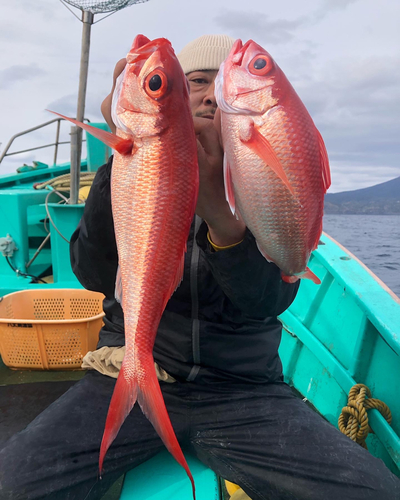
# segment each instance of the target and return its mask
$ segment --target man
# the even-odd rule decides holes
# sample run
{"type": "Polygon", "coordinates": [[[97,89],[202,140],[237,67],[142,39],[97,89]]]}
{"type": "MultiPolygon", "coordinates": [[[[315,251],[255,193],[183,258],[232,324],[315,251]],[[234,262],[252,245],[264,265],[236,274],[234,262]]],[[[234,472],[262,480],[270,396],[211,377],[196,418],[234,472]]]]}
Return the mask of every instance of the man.
{"type": "MultiPolygon", "coordinates": [[[[250,232],[231,215],[224,198],[222,175],[222,152],[212,119],[217,109],[214,93],[214,77],[234,41],[222,35],[200,37],[182,50],[180,60],[190,84],[192,109],[198,141],[198,152],[201,183],[195,219],[189,236],[183,281],[168,303],[160,324],[154,348],[154,358],[159,369],[161,389],[178,439],[183,449],[191,452],[223,478],[238,483],[252,499],[332,500],[351,498],[396,500],[400,496],[399,482],[381,462],[343,435],[306,406],[282,380],[282,369],[278,354],[281,326],[277,318],[293,301],[299,285],[282,282],[278,268],[262,257],[250,232]]],[[[0,453],[1,467],[0,499],[25,500],[40,499],[99,499],[120,475],[158,453],[165,446],[136,404],[121,429],[105,458],[103,480],[97,480],[99,447],[115,380],[98,372],[107,371],[102,360],[124,346],[123,313],[114,296],[115,277],[118,261],[110,202],[111,160],[98,171],[87,201],[83,218],[71,240],[71,258],[75,273],[85,287],[103,292],[105,316],[98,347],[105,355],[93,354],[96,368],[31,423],[26,430],[12,438],[0,453]]],[[[112,127],[109,96],[102,105],[104,115],[112,127]]],[[[116,65],[115,78],[124,65],[123,59],[116,65]]]]}

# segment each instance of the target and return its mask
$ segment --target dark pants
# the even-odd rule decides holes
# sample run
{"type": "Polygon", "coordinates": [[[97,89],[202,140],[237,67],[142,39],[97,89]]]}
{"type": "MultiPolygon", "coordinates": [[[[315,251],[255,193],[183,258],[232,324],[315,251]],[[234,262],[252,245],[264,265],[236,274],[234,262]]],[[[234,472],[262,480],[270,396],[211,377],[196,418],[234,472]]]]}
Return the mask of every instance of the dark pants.
{"type": "MultiPolygon", "coordinates": [[[[184,449],[189,450],[219,475],[240,485],[253,500],[269,499],[314,500],[377,499],[391,500],[400,499],[400,481],[377,459],[343,435],[313,411],[283,383],[258,386],[205,386],[179,382],[172,384],[161,383],[166,405],[179,442],[184,449]]],[[[157,454],[164,446],[151,425],[136,404],[106,456],[103,478],[98,480],[99,449],[108,408],[115,380],[91,371],[39,416],[23,431],[11,438],[0,452],[0,500],[68,499],[99,499],[120,475],[157,454]]]]}

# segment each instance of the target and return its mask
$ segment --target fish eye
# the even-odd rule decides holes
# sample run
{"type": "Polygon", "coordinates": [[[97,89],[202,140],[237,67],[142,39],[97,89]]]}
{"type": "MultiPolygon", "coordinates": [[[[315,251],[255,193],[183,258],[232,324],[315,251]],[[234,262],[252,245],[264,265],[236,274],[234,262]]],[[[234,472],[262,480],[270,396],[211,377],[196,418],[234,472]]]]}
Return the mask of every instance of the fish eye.
{"type": "Polygon", "coordinates": [[[251,74],[259,76],[264,76],[272,69],[273,65],[271,58],[266,55],[258,55],[253,58],[248,67],[251,74]]]}
{"type": "Polygon", "coordinates": [[[168,81],[166,76],[164,72],[159,68],[157,68],[150,73],[146,78],[144,84],[144,89],[149,96],[154,99],[157,100],[164,96],[168,89],[168,81]]]}
{"type": "Polygon", "coordinates": [[[149,89],[153,92],[154,92],[160,89],[162,85],[162,80],[159,74],[154,74],[149,81],[149,89]]]}
{"type": "Polygon", "coordinates": [[[254,65],[253,65],[256,70],[260,70],[264,68],[266,66],[266,62],[265,59],[261,58],[258,58],[254,63],[254,65]]]}

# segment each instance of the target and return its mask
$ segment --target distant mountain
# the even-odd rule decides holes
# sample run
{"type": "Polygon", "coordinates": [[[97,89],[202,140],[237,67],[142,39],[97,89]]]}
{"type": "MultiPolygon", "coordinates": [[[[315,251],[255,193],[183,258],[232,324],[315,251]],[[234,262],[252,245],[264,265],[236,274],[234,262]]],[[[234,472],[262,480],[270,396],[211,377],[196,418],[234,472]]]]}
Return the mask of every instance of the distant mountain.
{"type": "Polygon", "coordinates": [[[325,213],[330,214],[369,214],[373,215],[400,214],[400,176],[389,181],[366,188],[356,190],[330,194],[325,194],[325,213]]]}

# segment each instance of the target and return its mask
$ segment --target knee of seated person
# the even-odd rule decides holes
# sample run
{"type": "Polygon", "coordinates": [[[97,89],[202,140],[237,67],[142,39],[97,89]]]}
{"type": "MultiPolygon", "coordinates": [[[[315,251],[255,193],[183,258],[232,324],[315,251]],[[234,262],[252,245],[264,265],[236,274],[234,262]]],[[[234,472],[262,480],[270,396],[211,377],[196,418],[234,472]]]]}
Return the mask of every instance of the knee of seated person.
{"type": "Polygon", "coordinates": [[[7,447],[2,449],[0,455],[0,500],[27,500],[33,498],[32,491],[21,478],[29,477],[29,471],[25,471],[25,467],[28,466],[28,460],[26,457],[21,460],[13,460],[9,453],[7,456],[7,447]],[[29,491],[31,495],[28,494],[29,491]]]}
{"type": "Polygon", "coordinates": [[[27,498],[26,490],[21,484],[18,479],[19,471],[11,474],[3,471],[0,474],[0,500],[26,500],[27,498]]]}
{"type": "MultiPolygon", "coordinates": [[[[400,478],[399,478],[390,472],[386,476],[381,479],[379,486],[377,486],[377,490],[375,498],[378,500],[386,499],[385,500],[400,500],[400,478]]],[[[367,496],[364,498],[368,498],[367,496]]]]}
{"type": "Polygon", "coordinates": [[[361,486],[360,491],[360,499],[362,498],[366,500],[400,500],[400,479],[391,472],[386,466],[382,460],[374,459],[372,463],[363,471],[362,479],[358,478],[361,486]]]}

